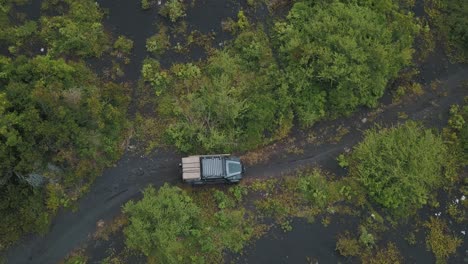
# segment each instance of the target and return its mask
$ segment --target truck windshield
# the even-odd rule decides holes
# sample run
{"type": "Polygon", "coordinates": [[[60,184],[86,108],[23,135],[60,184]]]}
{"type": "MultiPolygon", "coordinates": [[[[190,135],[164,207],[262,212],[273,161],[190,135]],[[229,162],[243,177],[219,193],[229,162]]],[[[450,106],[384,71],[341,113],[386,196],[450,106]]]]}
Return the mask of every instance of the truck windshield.
{"type": "Polygon", "coordinates": [[[242,172],[242,167],[240,163],[241,162],[233,161],[227,161],[227,177],[239,174],[242,172]]]}

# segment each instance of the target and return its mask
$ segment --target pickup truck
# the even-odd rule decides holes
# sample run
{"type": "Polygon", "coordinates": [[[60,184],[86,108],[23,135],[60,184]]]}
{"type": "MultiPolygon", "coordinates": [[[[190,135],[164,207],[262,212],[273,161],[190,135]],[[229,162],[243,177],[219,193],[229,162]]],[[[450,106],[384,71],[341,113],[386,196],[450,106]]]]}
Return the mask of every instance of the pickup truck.
{"type": "Polygon", "coordinates": [[[198,185],[210,183],[237,183],[242,179],[245,169],[240,159],[237,157],[232,156],[228,154],[219,154],[215,155],[199,155],[182,158],[182,163],[178,164],[182,167],[182,178],[184,182],[194,185],[198,185]]]}

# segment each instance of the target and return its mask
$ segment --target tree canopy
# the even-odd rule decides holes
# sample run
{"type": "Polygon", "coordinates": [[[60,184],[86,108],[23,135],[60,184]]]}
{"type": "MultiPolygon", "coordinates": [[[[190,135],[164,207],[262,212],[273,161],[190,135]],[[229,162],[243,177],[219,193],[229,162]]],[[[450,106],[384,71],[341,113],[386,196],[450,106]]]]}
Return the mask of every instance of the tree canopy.
{"type": "Polygon", "coordinates": [[[276,28],[281,61],[284,66],[288,82],[293,94],[296,114],[303,125],[309,125],[322,118],[327,114],[334,115],[348,113],[357,107],[363,105],[372,107],[383,94],[389,80],[396,77],[399,71],[410,63],[413,51],[411,47],[417,28],[411,15],[404,15],[398,11],[398,6],[391,1],[384,1],[387,5],[383,8],[382,3],[376,4],[371,1],[303,1],[295,4],[289,13],[286,22],[277,23],[276,28]]]}
{"type": "Polygon", "coordinates": [[[171,104],[163,109],[171,109],[162,114],[175,118],[175,122],[169,126],[167,133],[170,140],[182,151],[189,152],[196,150],[223,151],[231,151],[235,149],[246,149],[262,143],[267,135],[279,133],[283,129],[289,130],[292,120],[292,114],[289,108],[289,97],[287,93],[287,88],[278,83],[278,78],[281,74],[276,64],[266,35],[261,31],[248,31],[242,33],[237,37],[232,46],[216,52],[208,60],[206,64],[200,67],[191,63],[173,65],[170,71],[162,71],[156,61],[148,61],[143,66],[143,78],[150,83],[161,97],[160,104],[171,104]]]}
{"type": "Polygon", "coordinates": [[[450,157],[441,137],[413,122],[408,122],[398,127],[374,129],[366,132],[364,140],[356,146],[351,156],[350,169],[351,175],[356,176],[367,190],[370,197],[375,201],[388,209],[397,216],[403,216],[411,214],[412,210],[420,208],[426,203],[432,191],[441,186],[444,180],[443,169],[450,157]]]}
{"type": "Polygon", "coordinates": [[[132,200],[123,207],[123,212],[129,216],[130,225],[125,229],[126,241],[127,245],[131,248],[139,250],[147,256],[155,256],[159,260],[165,263],[181,263],[188,260],[182,258],[181,252],[186,247],[191,246],[187,239],[199,226],[198,220],[199,220],[200,209],[195,204],[189,196],[177,187],[172,187],[166,184],[157,191],[152,186],[143,191],[144,198],[135,204],[132,200]]]}
{"type": "MultiPolygon", "coordinates": [[[[119,157],[122,151],[121,144],[127,126],[126,113],[129,101],[127,86],[100,79],[81,59],[100,56],[107,47],[108,36],[104,31],[101,23],[102,15],[101,11],[94,1],[42,1],[42,11],[45,15],[37,21],[28,21],[28,16],[17,13],[17,5],[27,3],[27,0],[8,0],[0,2],[0,47],[2,51],[0,58],[0,190],[2,197],[0,204],[0,215],[5,216],[5,221],[0,221],[0,249],[13,243],[22,233],[45,230],[51,213],[75,200],[88,189],[93,179],[102,171],[103,167],[109,165],[119,157]],[[2,194],[7,194],[16,197],[8,199],[2,194]],[[45,189],[42,184],[47,184],[45,189]]],[[[129,45],[128,40],[125,46],[128,50],[129,45]]]]}

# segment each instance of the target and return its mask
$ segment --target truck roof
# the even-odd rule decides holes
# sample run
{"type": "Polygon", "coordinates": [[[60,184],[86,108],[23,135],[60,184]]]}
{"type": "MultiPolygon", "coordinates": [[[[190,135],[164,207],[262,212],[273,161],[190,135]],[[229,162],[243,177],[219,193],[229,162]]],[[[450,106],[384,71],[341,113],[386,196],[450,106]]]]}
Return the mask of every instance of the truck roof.
{"type": "Polygon", "coordinates": [[[214,156],[210,157],[201,157],[202,171],[201,169],[202,175],[202,177],[207,178],[217,178],[224,177],[225,175],[225,157],[221,156],[214,156]]]}
{"type": "Polygon", "coordinates": [[[208,179],[223,178],[227,176],[235,175],[241,172],[241,165],[237,158],[231,159],[228,154],[221,154],[219,155],[203,155],[191,156],[183,158],[182,159],[183,180],[199,180],[203,178],[208,179]]]}

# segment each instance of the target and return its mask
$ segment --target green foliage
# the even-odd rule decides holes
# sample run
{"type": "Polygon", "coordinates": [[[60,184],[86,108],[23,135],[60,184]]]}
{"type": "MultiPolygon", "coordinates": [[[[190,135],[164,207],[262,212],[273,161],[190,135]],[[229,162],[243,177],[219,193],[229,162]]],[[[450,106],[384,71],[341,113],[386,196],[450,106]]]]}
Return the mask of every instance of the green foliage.
{"type": "Polygon", "coordinates": [[[0,214],[2,217],[2,221],[0,221],[0,250],[7,248],[9,246],[23,235],[29,233],[46,233],[49,223],[49,216],[43,202],[44,200],[44,195],[40,190],[36,190],[25,184],[8,184],[0,187],[0,214]]]}
{"type": "Polygon", "coordinates": [[[295,3],[287,18],[287,22],[276,23],[276,28],[281,61],[285,67],[287,81],[292,90],[296,115],[301,123],[307,126],[322,118],[328,113],[333,116],[338,114],[349,113],[358,106],[363,105],[373,107],[382,95],[389,80],[395,77],[402,68],[410,63],[413,51],[411,47],[417,27],[411,16],[400,13],[398,7],[390,1],[375,1],[349,1],[354,3],[343,3],[335,1],[312,3],[304,1],[295,3]]]}
{"type": "Polygon", "coordinates": [[[85,166],[82,160],[89,159],[97,168],[108,161],[117,158],[119,151],[119,143],[122,131],[125,127],[125,114],[128,101],[125,88],[116,84],[100,82],[83,63],[68,63],[61,59],[55,60],[45,56],[38,56],[30,60],[22,56],[12,62],[7,60],[0,64],[4,77],[0,79],[0,83],[3,87],[1,99],[2,111],[0,131],[3,141],[0,148],[0,156],[2,160],[0,167],[1,174],[7,174],[13,171],[21,174],[35,172],[42,172],[47,162],[51,162],[65,169],[75,169],[76,175],[67,175],[71,177],[81,178],[93,171],[92,167],[86,168],[86,171],[78,171],[81,166],[85,166]]]}
{"type": "Polygon", "coordinates": [[[327,179],[317,170],[314,170],[311,174],[301,177],[298,182],[298,188],[301,192],[305,198],[314,204],[320,207],[324,207],[328,205],[330,199],[329,195],[329,191],[327,179]]]}
{"type": "MultiPolygon", "coordinates": [[[[124,86],[99,81],[93,73],[82,63],[67,62],[62,59],[54,59],[49,56],[38,56],[30,59],[22,56],[12,60],[0,56],[0,139],[0,179],[8,179],[14,176],[26,176],[31,173],[39,174],[64,186],[54,190],[49,190],[46,203],[40,190],[29,193],[23,189],[14,196],[25,203],[16,206],[30,209],[32,214],[39,214],[35,208],[40,208],[41,215],[32,218],[33,222],[20,215],[8,205],[8,199],[1,199],[4,210],[1,214],[6,217],[15,216],[17,223],[27,226],[18,230],[26,233],[42,229],[48,214],[54,211],[60,206],[67,206],[70,198],[75,200],[80,193],[86,190],[87,186],[102,168],[118,158],[121,152],[120,144],[126,124],[126,108],[128,104],[127,92],[124,86]],[[62,172],[57,173],[50,169],[52,165],[62,172]],[[38,200],[33,203],[29,199],[33,197],[38,200]],[[74,197],[66,198],[69,194],[74,197]],[[49,210],[44,207],[45,202],[49,210]],[[33,228],[34,223],[39,226],[33,228]],[[64,193],[65,188],[68,193],[64,193]]],[[[18,185],[10,181],[5,188],[20,189],[11,185],[18,185]]],[[[19,231],[11,228],[12,235],[19,231]]],[[[9,240],[8,235],[2,236],[9,240]]]]}
{"type": "Polygon", "coordinates": [[[66,264],[87,264],[88,262],[88,260],[86,256],[80,254],[78,255],[74,255],[66,259],[63,263],[66,264]]]}
{"type": "Polygon", "coordinates": [[[360,231],[359,241],[364,247],[369,248],[373,247],[375,244],[375,239],[373,235],[367,231],[367,229],[363,226],[361,226],[360,231]]]}
{"type": "Polygon", "coordinates": [[[229,196],[227,196],[224,192],[216,190],[214,192],[215,201],[216,199],[218,206],[219,209],[223,209],[232,207],[235,205],[233,200],[231,200],[229,196]]]}
{"type": "Polygon", "coordinates": [[[457,61],[468,61],[468,0],[449,0],[449,1],[433,0],[429,1],[425,1],[425,8],[437,30],[438,35],[445,40],[448,51],[452,58],[457,61]]]}
{"type": "Polygon", "coordinates": [[[429,230],[429,231],[426,237],[426,243],[428,248],[432,251],[436,258],[436,263],[446,263],[447,258],[451,255],[455,253],[457,249],[462,243],[462,239],[450,234],[449,230],[445,222],[438,218],[431,217],[429,221],[424,224],[429,230]]]}
{"type": "Polygon", "coordinates": [[[232,194],[234,197],[237,203],[243,202],[242,201],[243,197],[248,194],[248,190],[246,187],[238,185],[234,187],[229,190],[232,194]]]}
{"type": "Polygon", "coordinates": [[[246,17],[244,12],[242,10],[238,12],[237,16],[238,20],[237,22],[237,26],[240,31],[242,31],[246,29],[250,28],[250,24],[247,17],[246,17]]]}
{"type": "Polygon", "coordinates": [[[156,95],[158,96],[166,89],[168,81],[168,76],[166,72],[160,69],[160,65],[159,62],[153,59],[145,59],[143,63],[142,70],[142,74],[143,80],[150,83],[154,90],[156,95]]]}
{"type": "Polygon", "coordinates": [[[166,184],[158,191],[151,187],[145,190],[143,199],[136,203],[130,202],[125,205],[123,210],[129,217],[130,224],[124,231],[129,247],[140,251],[158,263],[220,263],[224,250],[230,250],[238,253],[254,235],[252,218],[246,214],[246,210],[242,208],[238,209],[236,197],[231,194],[239,191],[226,192],[215,190],[213,194],[211,190],[199,191],[189,195],[177,187],[172,187],[166,184]]]}
{"type": "Polygon", "coordinates": [[[357,256],[359,255],[361,251],[359,243],[357,239],[353,238],[347,233],[343,234],[345,235],[340,235],[337,241],[336,245],[336,249],[341,255],[346,257],[353,256],[357,256]]]}
{"type": "Polygon", "coordinates": [[[144,198],[137,203],[130,201],[123,208],[123,212],[129,216],[129,226],[125,228],[126,243],[128,247],[141,251],[147,256],[153,255],[165,263],[178,263],[185,262],[181,253],[185,247],[191,247],[188,239],[198,228],[199,224],[200,208],[194,203],[190,197],[179,188],[170,186],[166,184],[157,191],[153,187],[149,187],[143,192],[144,198]]]}
{"type": "Polygon", "coordinates": [[[448,127],[444,129],[443,134],[446,141],[451,148],[451,151],[460,158],[453,161],[460,164],[458,165],[468,164],[468,105],[464,104],[466,105],[461,106],[457,105],[452,105],[450,109],[450,116],[448,122],[448,127]]]}
{"type": "Polygon", "coordinates": [[[231,32],[232,34],[236,34],[246,30],[251,29],[251,25],[243,10],[240,10],[237,15],[237,21],[234,20],[230,17],[226,20],[222,22],[222,24],[223,30],[231,32]]]}
{"type": "Polygon", "coordinates": [[[186,8],[182,1],[183,0],[168,0],[160,10],[160,14],[170,19],[171,22],[176,22],[178,19],[186,16],[186,8]]]}
{"type": "Polygon", "coordinates": [[[413,122],[408,123],[393,128],[371,129],[365,133],[365,138],[355,149],[351,156],[351,164],[350,171],[353,176],[357,177],[367,190],[370,197],[377,202],[390,210],[396,216],[407,216],[426,203],[429,195],[434,189],[442,185],[443,179],[443,168],[449,158],[446,147],[439,136],[413,122]]]}
{"type": "Polygon", "coordinates": [[[47,7],[55,11],[59,11],[57,15],[51,16],[43,16],[40,20],[41,26],[40,35],[45,41],[48,47],[49,53],[57,56],[64,55],[75,55],[89,57],[93,56],[98,57],[102,55],[105,50],[109,47],[109,39],[105,32],[101,22],[103,15],[95,1],[87,0],[80,1],[68,0],[64,0],[56,3],[60,4],[66,3],[66,12],[60,12],[61,9],[57,8],[54,5],[47,7]]]}
{"type": "Polygon", "coordinates": [[[169,37],[167,34],[167,30],[165,27],[161,27],[158,33],[155,35],[147,39],[146,43],[146,47],[147,51],[156,55],[160,55],[164,53],[170,46],[170,42],[169,37]]]}
{"type": "Polygon", "coordinates": [[[338,163],[340,167],[344,168],[349,166],[349,163],[346,156],[344,154],[340,154],[337,158],[338,163]]]}
{"type": "MultiPolygon", "coordinates": [[[[450,115],[451,115],[448,122],[448,125],[452,128],[458,131],[460,131],[464,128],[466,121],[465,121],[461,111],[460,106],[456,105],[452,105],[450,109],[450,115]]],[[[465,112],[468,112],[468,110],[465,110],[465,112]]]]}
{"type": "Polygon", "coordinates": [[[261,30],[244,32],[238,36],[233,45],[221,51],[215,52],[209,59],[206,66],[199,68],[190,64],[184,66],[176,65],[171,70],[170,94],[174,103],[171,116],[177,120],[175,124],[170,125],[167,135],[171,142],[180,150],[186,152],[202,151],[229,152],[234,150],[251,148],[262,143],[267,140],[266,135],[274,135],[285,128],[289,129],[292,123],[287,87],[281,86],[277,79],[281,76],[275,62],[267,37],[261,30]]]}
{"type": "Polygon", "coordinates": [[[119,36],[115,42],[114,43],[114,49],[126,55],[128,55],[130,54],[132,49],[133,49],[134,42],[130,39],[124,36],[119,36]]]}
{"type": "Polygon", "coordinates": [[[141,5],[142,9],[147,10],[148,8],[149,10],[151,6],[150,1],[151,0],[141,0],[141,5]]]}
{"type": "Polygon", "coordinates": [[[379,249],[375,254],[367,259],[363,260],[363,263],[368,264],[397,264],[404,263],[403,259],[400,252],[399,252],[397,247],[392,242],[388,243],[387,247],[383,249],[379,249]]]}
{"type": "Polygon", "coordinates": [[[0,42],[7,46],[10,52],[11,53],[15,54],[21,49],[28,44],[35,40],[37,36],[36,32],[38,27],[37,22],[23,19],[17,19],[15,10],[14,6],[20,6],[27,3],[29,1],[21,0],[6,0],[0,2],[0,42]]]}

